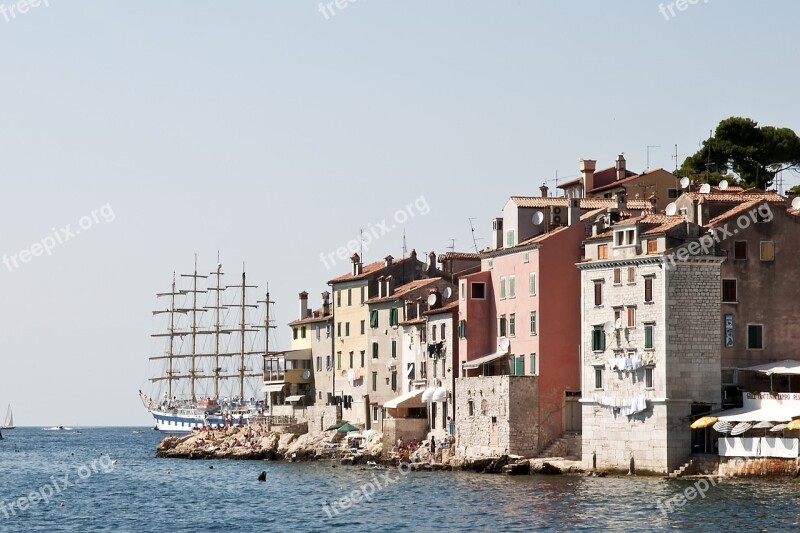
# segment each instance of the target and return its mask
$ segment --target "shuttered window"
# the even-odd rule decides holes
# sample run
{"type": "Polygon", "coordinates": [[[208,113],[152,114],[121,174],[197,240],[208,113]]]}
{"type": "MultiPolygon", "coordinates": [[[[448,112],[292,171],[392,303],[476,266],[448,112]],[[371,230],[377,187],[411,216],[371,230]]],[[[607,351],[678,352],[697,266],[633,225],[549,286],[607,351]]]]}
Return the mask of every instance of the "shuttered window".
{"type": "Polygon", "coordinates": [[[722,301],[728,303],[737,303],[737,280],[733,279],[722,279],[722,301]]]}
{"type": "Polygon", "coordinates": [[[621,269],[619,268],[615,268],[614,271],[614,284],[620,284],[621,282],[621,269]]]}
{"type": "Polygon", "coordinates": [[[653,278],[645,278],[645,289],[644,302],[653,302],[653,278]]]}
{"type": "Polygon", "coordinates": [[[376,310],[371,310],[370,313],[370,327],[373,328],[377,328],[378,326],[378,311],[376,310]]]}
{"type": "Polygon", "coordinates": [[[602,306],[602,283],[597,280],[594,284],[594,306],[602,306]]]}

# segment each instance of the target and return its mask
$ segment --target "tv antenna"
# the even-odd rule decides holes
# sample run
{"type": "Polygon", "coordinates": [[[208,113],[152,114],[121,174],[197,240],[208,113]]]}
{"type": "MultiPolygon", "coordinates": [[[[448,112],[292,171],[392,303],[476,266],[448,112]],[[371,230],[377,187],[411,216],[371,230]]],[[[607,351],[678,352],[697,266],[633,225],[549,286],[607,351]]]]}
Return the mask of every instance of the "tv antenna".
{"type": "Polygon", "coordinates": [[[647,156],[647,163],[646,170],[650,170],[650,149],[653,148],[659,148],[662,146],[660,145],[648,145],[646,146],[647,156]]]}
{"type": "Polygon", "coordinates": [[[446,248],[452,252],[455,252],[455,243],[456,239],[452,238],[448,239],[451,241],[451,245],[446,248]]]}
{"type": "Polygon", "coordinates": [[[687,155],[690,155],[687,153],[683,153],[679,154],[678,151],[678,145],[677,143],[674,145],[675,149],[675,153],[672,157],[675,161],[675,170],[677,174],[677,172],[679,168],[678,163],[680,157],[687,155]]]}
{"type": "Polygon", "coordinates": [[[470,225],[473,242],[476,254],[479,253],[478,247],[477,244],[477,240],[481,240],[478,238],[476,238],[475,233],[474,227],[472,221],[477,219],[475,217],[471,217],[469,218],[468,218],[470,225]]]}

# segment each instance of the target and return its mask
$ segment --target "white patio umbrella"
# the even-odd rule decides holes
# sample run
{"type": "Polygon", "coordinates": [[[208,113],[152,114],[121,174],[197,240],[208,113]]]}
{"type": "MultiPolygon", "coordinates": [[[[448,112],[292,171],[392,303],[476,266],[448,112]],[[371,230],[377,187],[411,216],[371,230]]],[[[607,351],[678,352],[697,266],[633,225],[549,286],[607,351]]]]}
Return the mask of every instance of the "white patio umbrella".
{"type": "Polygon", "coordinates": [[[760,421],[753,426],[753,428],[762,429],[766,430],[764,434],[766,438],[767,433],[767,429],[771,428],[775,425],[774,424],[768,421],[760,421]]]}
{"type": "Polygon", "coordinates": [[[725,421],[719,421],[712,426],[715,431],[725,434],[730,433],[734,426],[731,422],[725,421]]]}
{"type": "Polygon", "coordinates": [[[779,432],[785,430],[789,424],[783,423],[774,426],[768,431],[773,432],[779,432]]]}
{"type": "Polygon", "coordinates": [[[749,422],[741,422],[732,428],[730,435],[734,436],[741,435],[753,427],[753,424],[749,422]]]}

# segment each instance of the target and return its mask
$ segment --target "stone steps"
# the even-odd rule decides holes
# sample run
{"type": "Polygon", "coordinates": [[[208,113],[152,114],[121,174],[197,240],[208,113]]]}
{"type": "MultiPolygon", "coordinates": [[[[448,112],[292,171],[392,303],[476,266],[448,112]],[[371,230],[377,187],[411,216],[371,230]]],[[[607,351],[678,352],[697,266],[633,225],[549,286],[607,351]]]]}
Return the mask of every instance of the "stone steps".
{"type": "Polygon", "coordinates": [[[692,457],[683,465],[669,474],[668,477],[671,479],[679,479],[685,476],[710,475],[715,475],[718,470],[719,462],[719,457],[714,455],[698,455],[692,457]]]}

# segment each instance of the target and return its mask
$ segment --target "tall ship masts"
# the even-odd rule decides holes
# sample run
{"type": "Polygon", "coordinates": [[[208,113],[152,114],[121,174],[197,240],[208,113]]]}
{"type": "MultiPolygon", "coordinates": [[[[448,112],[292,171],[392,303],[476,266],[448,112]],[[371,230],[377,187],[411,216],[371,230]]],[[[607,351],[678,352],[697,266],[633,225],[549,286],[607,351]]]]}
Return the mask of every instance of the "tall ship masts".
{"type": "Polygon", "coordinates": [[[184,294],[189,292],[192,296],[192,305],[190,309],[181,309],[182,312],[191,312],[192,317],[191,334],[191,370],[189,371],[190,381],[191,397],[192,401],[196,401],[196,382],[198,374],[197,365],[197,338],[198,334],[197,315],[198,312],[205,312],[205,309],[197,309],[197,293],[205,293],[208,291],[198,291],[197,286],[197,282],[198,278],[205,279],[209,277],[205,275],[198,275],[197,270],[197,258],[195,254],[195,265],[193,274],[182,274],[181,277],[186,278],[192,278],[192,289],[181,291],[184,294]]]}

